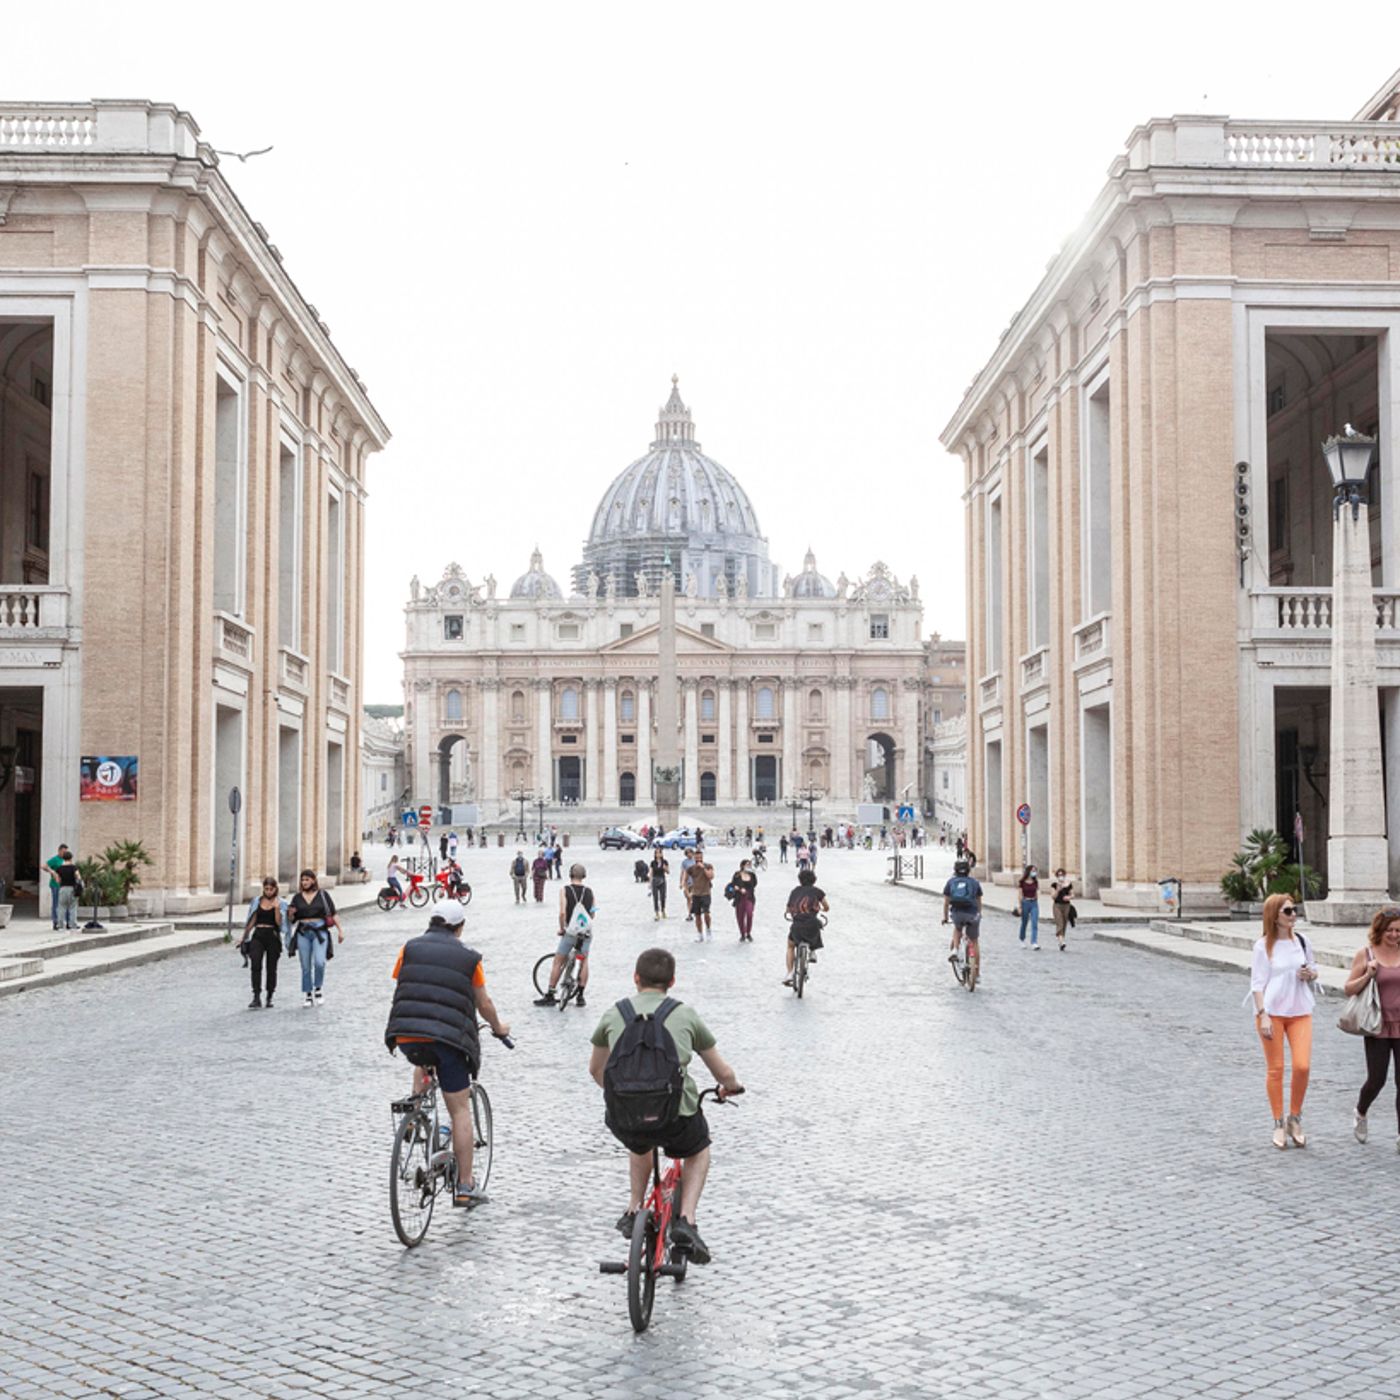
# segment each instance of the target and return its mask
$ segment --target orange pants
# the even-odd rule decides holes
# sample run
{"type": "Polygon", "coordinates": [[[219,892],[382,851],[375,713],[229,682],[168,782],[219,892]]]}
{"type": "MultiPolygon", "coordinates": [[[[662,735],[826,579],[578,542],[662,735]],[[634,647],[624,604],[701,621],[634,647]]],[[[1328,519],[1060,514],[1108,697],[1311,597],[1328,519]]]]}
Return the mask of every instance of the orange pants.
{"type": "Polygon", "coordinates": [[[1283,1117],[1284,1044],[1286,1039],[1292,1058],[1292,1070],[1289,1099],[1289,1113],[1295,1115],[1301,1112],[1309,1080],[1312,1037],[1312,1015],[1271,1017],[1272,1039],[1260,1035],[1267,1065],[1266,1082],[1269,1103],[1275,1119],[1283,1117]]]}

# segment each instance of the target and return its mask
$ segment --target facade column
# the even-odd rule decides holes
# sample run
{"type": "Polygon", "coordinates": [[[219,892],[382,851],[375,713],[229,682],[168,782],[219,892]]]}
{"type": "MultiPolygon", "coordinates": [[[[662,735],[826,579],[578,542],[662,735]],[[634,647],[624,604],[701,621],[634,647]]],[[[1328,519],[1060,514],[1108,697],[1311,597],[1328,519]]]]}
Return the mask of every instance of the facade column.
{"type": "Polygon", "coordinates": [[[617,755],[617,713],[618,695],[616,679],[609,678],[604,682],[603,693],[602,765],[600,770],[601,786],[599,792],[599,800],[606,805],[617,805],[620,801],[617,755]]]}
{"type": "Polygon", "coordinates": [[[734,805],[733,765],[732,760],[733,738],[731,705],[732,683],[728,678],[720,678],[717,683],[718,697],[718,736],[717,801],[723,805],[734,805]]]}
{"type": "Polygon", "coordinates": [[[600,773],[597,754],[600,730],[599,717],[599,681],[590,680],[586,682],[586,724],[582,747],[583,755],[580,797],[580,803],[597,803],[600,799],[599,777],[600,773]]]}
{"type": "Polygon", "coordinates": [[[922,752],[922,742],[919,722],[921,682],[917,676],[906,676],[902,681],[900,693],[902,745],[904,757],[902,773],[903,783],[897,783],[894,801],[911,801],[922,811],[920,776],[922,752]],[[910,789],[907,796],[901,797],[905,785],[910,789]]]}
{"type": "Polygon", "coordinates": [[[782,765],[780,780],[779,800],[785,799],[795,794],[801,781],[798,721],[798,701],[797,684],[795,678],[789,677],[783,680],[782,765]]]}
{"type": "Polygon", "coordinates": [[[636,688],[636,741],[637,757],[636,780],[636,805],[650,804],[653,799],[652,772],[652,726],[651,683],[649,679],[639,678],[636,688]]]}
{"type": "Polygon", "coordinates": [[[684,802],[693,807],[699,804],[698,704],[698,688],[695,680],[686,680],[684,687],[684,802]]]}
{"type": "Polygon", "coordinates": [[[552,801],[553,795],[552,719],[552,682],[542,679],[535,682],[536,724],[537,728],[534,773],[534,786],[537,795],[552,801]]]}
{"type": "Polygon", "coordinates": [[[849,802],[854,798],[851,773],[854,738],[852,727],[852,679],[848,676],[838,676],[833,681],[835,701],[834,708],[832,768],[832,796],[834,801],[849,802]]]}
{"type": "Polygon", "coordinates": [[[736,800],[739,805],[749,805],[752,801],[752,790],[750,778],[749,686],[747,680],[742,680],[735,687],[735,758],[736,800]]]}
{"type": "MultiPolygon", "coordinates": [[[[431,682],[425,680],[416,680],[413,689],[412,783],[411,800],[415,807],[428,802],[436,804],[437,792],[434,784],[435,772],[432,764],[430,738],[432,697],[431,682]]],[[[308,779],[303,775],[303,790],[308,779]]]]}
{"type": "Polygon", "coordinates": [[[478,792],[483,802],[497,802],[499,797],[500,752],[498,703],[499,699],[499,681],[494,678],[483,678],[479,683],[481,698],[481,736],[478,752],[478,792]]]}

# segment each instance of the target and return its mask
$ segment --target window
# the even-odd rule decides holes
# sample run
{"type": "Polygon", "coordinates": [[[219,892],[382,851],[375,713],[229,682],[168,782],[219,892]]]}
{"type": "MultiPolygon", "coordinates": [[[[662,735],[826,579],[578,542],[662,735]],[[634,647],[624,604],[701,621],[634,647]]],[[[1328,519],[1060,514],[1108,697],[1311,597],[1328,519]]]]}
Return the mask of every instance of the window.
{"type": "Polygon", "coordinates": [[[703,772],[700,779],[700,800],[702,806],[714,806],[716,801],[716,775],[712,772],[703,772]]]}
{"type": "Polygon", "coordinates": [[[560,623],[557,628],[557,635],[560,640],[576,640],[579,636],[579,627],[577,623],[560,623]]]}
{"type": "Polygon", "coordinates": [[[510,706],[511,718],[512,723],[525,723],[525,697],[523,692],[519,690],[512,691],[510,706]]]}
{"type": "Polygon", "coordinates": [[[383,792],[387,790],[388,784],[388,775],[381,772],[380,779],[380,791],[383,792]]]}
{"type": "Polygon", "coordinates": [[[699,716],[701,720],[713,722],[715,718],[715,693],[710,690],[704,690],[701,695],[699,716]]]}
{"type": "Polygon", "coordinates": [[[755,709],[755,717],[760,720],[771,720],[775,718],[775,694],[772,688],[768,686],[762,686],[757,690],[755,709]]]}
{"type": "Polygon", "coordinates": [[[635,695],[630,691],[622,691],[619,700],[619,713],[621,721],[630,723],[635,721],[635,695]]]}
{"type": "Polygon", "coordinates": [[[776,624],[769,622],[765,623],[756,623],[754,626],[754,638],[761,640],[771,640],[776,638],[776,624]]]}
{"type": "Polygon", "coordinates": [[[945,770],[942,774],[942,786],[945,791],[949,788],[949,773],[945,770]]]}
{"type": "Polygon", "coordinates": [[[510,623],[510,640],[513,642],[524,642],[526,633],[525,623],[510,623]]]}
{"type": "Polygon", "coordinates": [[[340,497],[332,492],[327,503],[327,533],[326,546],[328,581],[326,653],[332,672],[339,673],[344,663],[344,619],[345,565],[343,509],[340,497]]]}
{"type": "Polygon", "coordinates": [[[936,725],[942,722],[942,718],[941,709],[934,709],[932,715],[933,723],[936,725]]]}
{"type": "Polygon", "coordinates": [[[700,737],[701,744],[713,745],[716,741],[716,736],[713,734],[702,734],[700,737]]]}
{"type": "Polygon", "coordinates": [[[758,742],[762,744],[772,744],[775,738],[771,732],[766,732],[758,734],[758,742]]]}
{"type": "Polygon", "coordinates": [[[243,465],[243,405],[239,390],[220,375],[216,376],[215,433],[214,577],[213,602],[215,609],[236,615],[242,614],[245,532],[243,465]]]}
{"type": "Polygon", "coordinates": [[[710,639],[715,637],[715,624],[711,622],[706,622],[701,624],[701,635],[710,639]]]}
{"type": "Polygon", "coordinates": [[[279,645],[297,651],[300,642],[301,572],[301,476],[298,452],[284,444],[279,452],[278,499],[278,563],[277,596],[279,645]]]}
{"type": "Polygon", "coordinates": [[[46,475],[31,471],[28,478],[26,544],[31,549],[47,551],[49,544],[49,483],[46,475]]]}
{"type": "Polygon", "coordinates": [[[883,687],[876,687],[871,693],[871,715],[873,719],[880,720],[890,719],[889,692],[883,687]]]}
{"type": "Polygon", "coordinates": [[[634,628],[634,624],[625,622],[620,624],[619,636],[622,640],[633,635],[634,628]]]}
{"type": "Polygon", "coordinates": [[[870,639],[888,639],[890,635],[890,629],[889,616],[885,614],[871,614],[869,633],[870,639]]]}
{"type": "Polygon", "coordinates": [[[567,720],[577,720],[579,716],[579,693],[577,689],[572,687],[566,687],[562,692],[560,698],[560,718],[567,720]]]}
{"type": "Polygon", "coordinates": [[[618,741],[622,744],[635,744],[635,734],[621,734],[618,741]]]}
{"type": "Polygon", "coordinates": [[[809,719],[819,720],[823,717],[824,707],[824,697],[820,690],[814,689],[809,692],[809,719]]]}
{"type": "Polygon", "coordinates": [[[444,619],[444,635],[446,640],[461,640],[463,636],[463,615],[446,615],[444,619]]]}
{"type": "Polygon", "coordinates": [[[631,771],[620,773],[619,782],[619,792],[620,804],[624,806],[635,805],[636,797],[636,781],[635,776],[631,771]]]}
{"type": "Polygon", "coordinates": [[[821,643],[824,639],[824,624],[820,623],[809,623],[807,630],[807,638],[809,643],[821,643]]]}
{"type": "Polygon", "coordinates": [[[577,741],[577,735],[573,734],[565,734],[560,737],[560,742],[564,744],[575,744],[577,741]]]}
{"type": "Polygon", "coordinates": [[[459,721],[463,718],[462,693],[456,689],[449,689],[445,697],[445,718],[449,721],[459,721]]]}

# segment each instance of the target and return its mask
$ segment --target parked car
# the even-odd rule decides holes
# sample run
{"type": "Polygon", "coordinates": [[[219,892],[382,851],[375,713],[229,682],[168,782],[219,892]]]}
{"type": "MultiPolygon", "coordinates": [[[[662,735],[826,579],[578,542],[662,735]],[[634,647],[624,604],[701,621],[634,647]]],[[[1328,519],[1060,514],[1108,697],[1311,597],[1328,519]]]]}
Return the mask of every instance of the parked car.
{"type": "Polygon", "coordinates": [[[637,833],[621,828],[614,827],[603,830],[599,842],[600,848],[628,850],[645,849],[649,843],[637,833]]]}
{"type": "Polygon", "coordinates": [[[678,828],[653,841],[654,846],[666,849],[683,849],[690,850],[700,844],[700,840],[694,832],[686,828],[678,828]]]}

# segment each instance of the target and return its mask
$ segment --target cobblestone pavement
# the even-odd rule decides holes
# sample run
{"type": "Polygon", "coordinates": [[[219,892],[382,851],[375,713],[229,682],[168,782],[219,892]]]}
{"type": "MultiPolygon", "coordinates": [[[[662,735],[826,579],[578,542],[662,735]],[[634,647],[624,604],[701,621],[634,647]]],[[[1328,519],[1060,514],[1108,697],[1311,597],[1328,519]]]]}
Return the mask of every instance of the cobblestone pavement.
{"type": "Polygon", "coordinates": [[[987,928],[987,977],[975,996],[957,989],[944,962],[934,901],[882,885],[879,853],[828,853],[821,867],[834,907],[828,947],[801,1004],[782,988],[779,909],[791,869],[764,877],[754,944],[739,946],[722,900],[714,944],[697,947],[677,916],[657,929],[627,855],[585,852],[602,907],[589,1009],[562,1015],[530,1006],[529,967],[550,945],[554,906],[512,906],[504,852],[465,852],[476,894],[469,925],[519,1049],[486,1048],[499,1139],[490,1205],[468,1216],[441,1208],[423,1247],[406,1253],[393,1238],[386,1205],[391,1100],[408,1074],[380,1045],[396,946],[422,925],[417,913],[356,913],[320,1010],[302,1010],[286,963],[279,1008],[254,1014],[237,954],[225,947],[0,1003],[0,1392],[5,1396],[331,1396],[488,1393],[497,1396],[803,1396],[1098,1397],[1395,1394],[1400,1338],[1386,1285],[1400,1228],[1400,1174],[1386,1093],[1364,1149],[1349,1134],[1361,1047],[1319,1019],[1308,1151],[1275,1152],[1240,978],[1084,939],[1065,954],[1017,950],[1007,919],[987,928]],[[751,1091],[739,1106],[714,1113],[717,1152],[700,1220],[716,1262],[659,1291],[651,1332],[636,1338],[627,1323],[623,1280],[597,1274],[598,1259],[617,1255],[625,1160],[602,1126],[600,1096],[586,1076],[587,1038],[605,1001],[626,991],[635,952],[659,940],[680,956],[679,994],[700,1008],[751,1091]]]}

